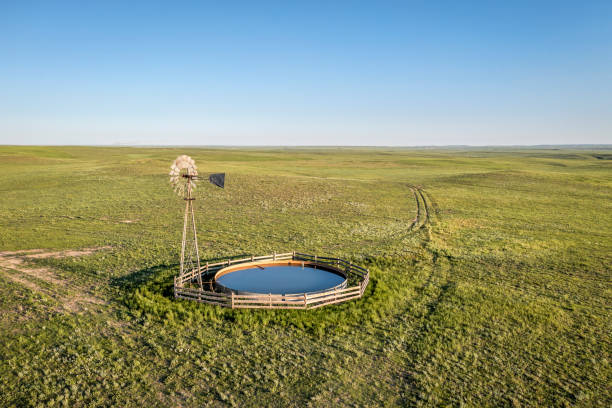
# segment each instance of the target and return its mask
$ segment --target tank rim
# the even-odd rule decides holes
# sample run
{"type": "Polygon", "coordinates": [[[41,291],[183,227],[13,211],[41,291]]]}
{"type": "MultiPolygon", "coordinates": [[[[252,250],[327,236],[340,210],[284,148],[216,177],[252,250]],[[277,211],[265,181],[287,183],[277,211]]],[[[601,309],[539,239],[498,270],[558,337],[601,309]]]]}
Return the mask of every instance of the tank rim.
{"type": "Polygon", "coordinates": [[[332,290],[342,289],[346,288],[348,280],[348,276],[346,272],[331,265],[311,261],[293,260],[281,260],[271,261],[268,260],[264,261],[260,261],[246,262],[225,267],[216,272],[213,279],[213,285],[216,290],[226,293],[232,293],[242,295],[250,295],[267,294],[271,293],[274,295],[298,295],[323,293],[332,290]],[[250,269],[257,266],[296,266],[294,267],[305,266],[312,267],[321,269],[331,273],[335,273],[344,279],[340,284],[327,288],[315,291],[293,293],[259,292],[237,290],[228,287],[218,282],[219,277],[241,270],[250,269]]]}

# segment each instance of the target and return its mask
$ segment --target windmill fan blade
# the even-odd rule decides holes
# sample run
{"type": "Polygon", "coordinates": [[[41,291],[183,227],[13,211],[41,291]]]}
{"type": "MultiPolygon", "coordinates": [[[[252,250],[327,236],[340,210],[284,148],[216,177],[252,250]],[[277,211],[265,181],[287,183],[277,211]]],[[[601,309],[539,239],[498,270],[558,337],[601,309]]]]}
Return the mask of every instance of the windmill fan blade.
{"type": "MultiPolygon", "coordinates": [[[[198,181],[198,174],[197,167],[194,160],[190,157],[186,155],[179,155],[171,165],[169,174],[170,178],[170,183],[173,187],[174,191],[180,196],[184,196],[187,191],[187,195],[191,190],[196,188],[196,184],[198,181]]],[[[223,187],[224,179],[221,179],[220,183],[221,183],[220,187],[223,187]]],[[[220,184],[214,183],[218,185],[220,184]]]]}
{"type": "Polygon", "coordinates": [[[215,173],[209,175],[209,182],[219,187],[224,188],[225,180],[225,173],[215,173]]]}

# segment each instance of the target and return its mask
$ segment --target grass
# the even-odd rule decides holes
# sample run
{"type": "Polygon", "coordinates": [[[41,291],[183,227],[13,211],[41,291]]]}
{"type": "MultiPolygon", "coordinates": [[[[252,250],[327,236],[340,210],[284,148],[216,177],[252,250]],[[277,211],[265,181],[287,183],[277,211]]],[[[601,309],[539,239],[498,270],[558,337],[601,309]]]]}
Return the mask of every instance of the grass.
{"type": "Polygon", "coordinates": [[[57,285],[0,263],[0,405],[7,406],[373,406],[383,405],[442,406],[610,406],[612,301],[612,165],[608,151],[508,149],[211,149],[48,147],[4,147],[0,149],[0,252],[33,249],[57,250],[111,246],[87,256],[29,259],[21,268],[44,268],[70,285],[57,285]],[[227,189],[201,184],[196,207],[202,260],[295,250],[346,258],[371,268],[371,284],[361,300],[311,311],[230,310],[173,299],[170,290],[178,259],[183,208],[166,181],[170,161],[183,152],[193,156],[202,172],[228,172],[227,189]],[[95,302],[81,301],[75,311],[61,304],[85,291],[95,302]],[[418,209],[410,186],[421,186],[419,221],[411,228],[418,209]],[[35,285],[26,286],[17,279],[30,279],[35,285]]]}

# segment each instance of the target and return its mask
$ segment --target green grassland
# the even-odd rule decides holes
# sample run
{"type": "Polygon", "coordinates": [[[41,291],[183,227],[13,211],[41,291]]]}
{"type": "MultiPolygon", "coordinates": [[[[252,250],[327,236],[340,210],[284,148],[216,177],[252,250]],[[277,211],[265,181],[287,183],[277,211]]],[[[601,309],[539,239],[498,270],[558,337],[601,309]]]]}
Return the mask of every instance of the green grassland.
{"type": "Polygon", "coordinates": [[[524,406],[612,406],[612,271],[612,164],[610,151],[509,149],[253,149],[54,147],[4,147],[0,147],[0,251],[101,249],[87,255],[29,258],[23,253],[4,256],[21,264],[0,263],[0,406],[524,406]],[[226,190],[203,184],[198,187],[196,206],[202,261],[294,250],[346,258],[371,269],[371,282],[362,300],[309,311],[231,310],[172,299],[172,276],[177,273],[183,204],[172,192],[166,175],[172,160],[183,152],[192,156],[202,172],[228,172],[226,190]]]}

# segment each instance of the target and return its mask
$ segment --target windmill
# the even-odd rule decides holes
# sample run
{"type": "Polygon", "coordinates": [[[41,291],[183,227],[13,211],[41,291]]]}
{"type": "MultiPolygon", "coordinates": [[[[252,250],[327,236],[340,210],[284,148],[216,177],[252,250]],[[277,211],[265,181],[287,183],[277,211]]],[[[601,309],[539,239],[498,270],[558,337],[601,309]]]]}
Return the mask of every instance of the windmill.
{"type": "MultiPolygon", "coordinates": [[[[196,165],[193,159],[186,155],[181,155],[172,163],[170,173],[170,181],[176,193],[186,201],[185,208],[181,250],[180,271],[180,278],[187,274],[193,277],[197,277],[198,286],[202,289],[202,284],[199,251],[198,245],[193,202],[195,201],[193,194],[197,182],[203,179],[198,174],[196,165]]],[[[224,189],[225,177],[225,173],[209,174],[208,180],[213,184],[224,189]]]]}

